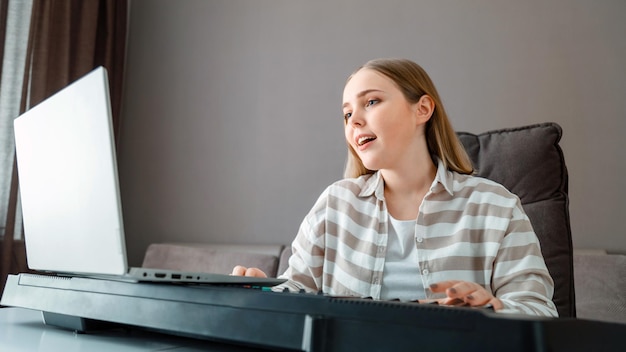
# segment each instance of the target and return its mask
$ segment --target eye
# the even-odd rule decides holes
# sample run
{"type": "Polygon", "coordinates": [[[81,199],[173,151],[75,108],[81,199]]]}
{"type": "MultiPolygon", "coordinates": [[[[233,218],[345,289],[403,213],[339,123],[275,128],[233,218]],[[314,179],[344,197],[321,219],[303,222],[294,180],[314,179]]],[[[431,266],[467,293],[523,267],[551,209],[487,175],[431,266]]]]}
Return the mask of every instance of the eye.
{"type": "Polygon", "coordinates": [[[380,101],[376,99],[369,99],[366,104],[366,107],[368,107],[376,104],[380,101]]]}
{"type": "Polygon", "coordinates": [[[348,120],[352,115],[352,113],[350,112],[348,112],[344,114],[344,120],[348,120]]]}

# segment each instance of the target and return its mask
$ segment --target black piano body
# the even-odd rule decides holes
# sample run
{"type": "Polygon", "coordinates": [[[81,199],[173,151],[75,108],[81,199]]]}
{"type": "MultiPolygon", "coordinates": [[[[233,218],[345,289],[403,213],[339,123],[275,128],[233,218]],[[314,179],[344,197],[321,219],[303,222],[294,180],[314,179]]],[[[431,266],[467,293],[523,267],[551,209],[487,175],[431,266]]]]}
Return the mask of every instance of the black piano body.
{"type": "Polygon", "coordinates": [[[547,318],[495,313],[488,309],[460,307],[446,307],[437,305],[336,297],[302,293],[277,293],[258,288],[211,285],[192,285],[149,283],[137,283],[89,278],[21,274],[9,276],[0,304],[43,311],[45,323],[83,332],[100,323],[111,323],[153,330],[170,334],[282,350],[325,351],[409,351],[421,350],[504,351],[626,351],[626,324],[613,323],[569,318],[547,318]]]}

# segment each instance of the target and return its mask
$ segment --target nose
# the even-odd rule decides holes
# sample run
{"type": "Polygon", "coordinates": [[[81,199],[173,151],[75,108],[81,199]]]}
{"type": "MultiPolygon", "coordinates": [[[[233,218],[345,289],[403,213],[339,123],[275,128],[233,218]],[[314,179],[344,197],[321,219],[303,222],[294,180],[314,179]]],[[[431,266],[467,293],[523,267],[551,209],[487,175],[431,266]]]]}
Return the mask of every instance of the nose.
{"type": "Polygon", "coordinates": [[[352,113],[352,115],[349,120],[349,124],[352,126],[362,126],[366,123],[365,122],[361,109],[355,109],[352,113]]]}

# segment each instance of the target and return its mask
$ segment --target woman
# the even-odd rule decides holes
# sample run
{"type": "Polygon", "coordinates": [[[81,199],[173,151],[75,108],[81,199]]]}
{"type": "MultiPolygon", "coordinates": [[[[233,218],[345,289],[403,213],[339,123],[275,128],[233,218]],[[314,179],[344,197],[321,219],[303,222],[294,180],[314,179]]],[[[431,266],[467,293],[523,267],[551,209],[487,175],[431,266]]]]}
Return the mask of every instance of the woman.
{"type": "MultiPolygon", "coordinates": [[[[472,165],[450,124],[436,89],[425,71],[413,61],[398,59],[380,59],[368,62],[349,77],[343,93],[343,113],[349,154],[344,179],[333,184],[324,191],[304,220],[292,245],[293,254],[289,261],[289,267],[283,275],[288,281],[279,287],[338,295],[427,302],[433,300],[445,305],[492,306],[496,311],[558,316],[552,300],[554,285],[545,265],[537,238],[518,198],[497,183],[473,175],[472,165]]],[[[259,269],[236,266],[232,275],[265,276],[259,269]]]]}

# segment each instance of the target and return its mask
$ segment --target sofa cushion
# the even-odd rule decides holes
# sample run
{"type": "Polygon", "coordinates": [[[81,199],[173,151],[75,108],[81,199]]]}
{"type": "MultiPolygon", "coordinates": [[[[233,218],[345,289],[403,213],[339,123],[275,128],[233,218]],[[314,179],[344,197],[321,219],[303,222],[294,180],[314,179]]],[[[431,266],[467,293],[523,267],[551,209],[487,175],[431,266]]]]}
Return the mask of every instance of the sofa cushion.
{"type": "Polygon", "coordinates": [[[227,245],[155,243],[149,246],[144,256],[143,267],[150,268],[226,274],[230,274],[235,265],[243,265],[249,267],[256,267],[262,270],[270,277],[276,277],[279,257],[284,246],[280,245],[227,245]]]}
{"type": "Polygon", "coordinates": [[[626,324],[626,288],[626,256],[616,254],[612,255],[576,254],[574,258],[574,267],[576,294],[576,312],[578,318],[615,322],[626,324]]]}
{"type": "Polygon", "coordinates": [[[458,136],[473,162],[477,175],[500,183],[519,197],[524,208],[539,239],[546,264],[555,282],[554,302],[561,317],[576,317],[574,286],[572,244],[568,205],[568,175],[562,151],[559,144],[562,134],[562,128],[557,123],[543,123],[523,127],[495,130],[477,134],[459,132],[458,136]]]}

